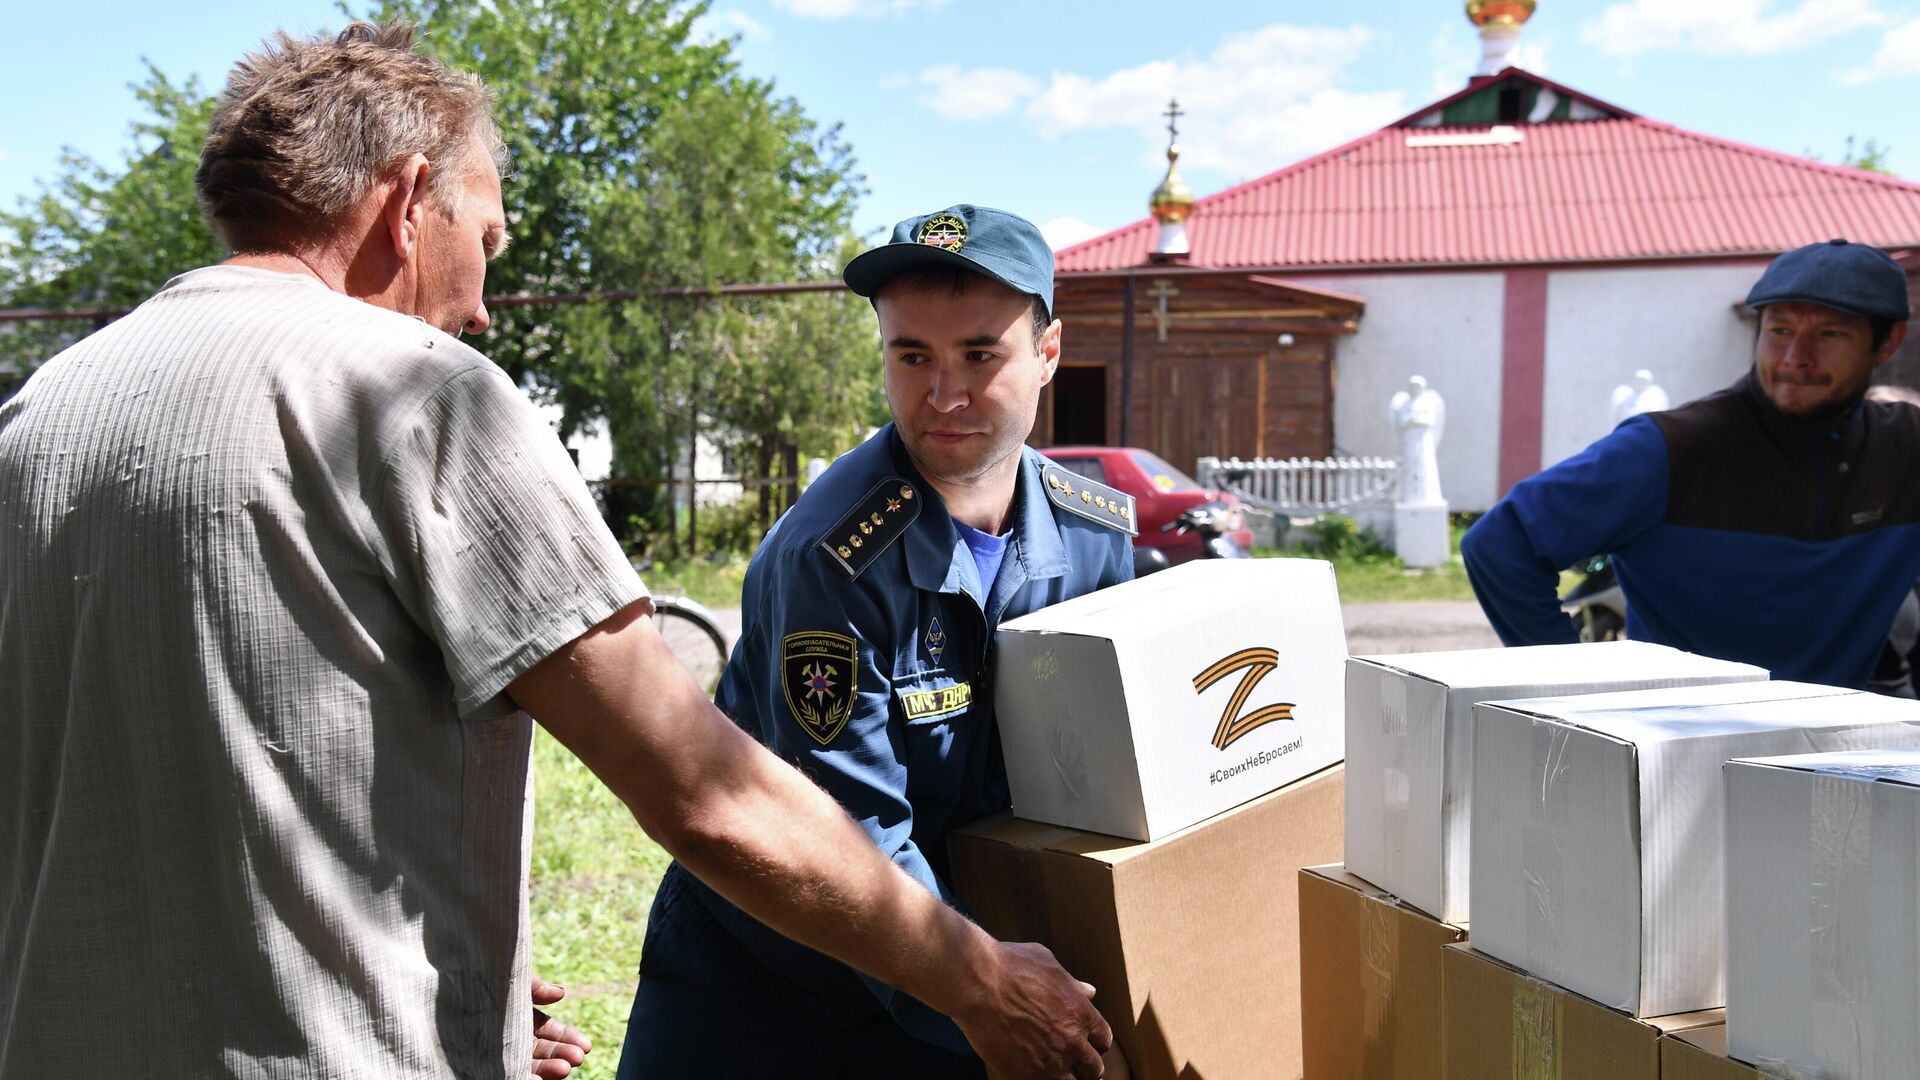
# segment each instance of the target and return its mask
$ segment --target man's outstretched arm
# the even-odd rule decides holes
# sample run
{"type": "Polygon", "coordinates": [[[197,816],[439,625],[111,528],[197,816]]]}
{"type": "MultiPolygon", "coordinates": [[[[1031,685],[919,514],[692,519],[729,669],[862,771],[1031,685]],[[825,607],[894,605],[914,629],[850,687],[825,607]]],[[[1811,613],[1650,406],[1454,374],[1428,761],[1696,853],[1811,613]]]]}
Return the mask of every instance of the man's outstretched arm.
{"type": "Polygon", "coordinates": [[[1557,589],[1559,570],[1594,555],[1612,554],[1659,523],[1664,517],[1668,486],[1668,460],[1664,438],[1650,418],[1636,417],[1574,456],[1519,483],[1462,538],[1461,553],[1477,599],[1505,646],[1571,643],[1578,639],[1569,618],[1560,610],[1557,589]]]}
{"type": "Polygon", "coordinates": [[[1072,979],[1041,945],[998,943],[895,866],[831,798],[740,730],[707,700],[656,633],[646,601],[637,601],[545,659],[510,684],[508,692],[622,799],[646,832],[720,894],[774,929],[889,983],[951,1016],[992,1070],[1007,1077],[1096,1077],[1112,1040],[1110,1029],[1091,1005],[1092,987],[1072,979]]]}

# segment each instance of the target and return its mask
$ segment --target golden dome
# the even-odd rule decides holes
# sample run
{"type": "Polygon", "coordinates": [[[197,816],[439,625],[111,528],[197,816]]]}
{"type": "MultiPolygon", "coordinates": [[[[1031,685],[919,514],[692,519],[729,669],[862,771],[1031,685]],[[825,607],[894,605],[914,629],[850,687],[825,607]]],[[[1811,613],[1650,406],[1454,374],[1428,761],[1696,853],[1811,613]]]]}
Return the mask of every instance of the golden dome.
{"type": "Polygon", "coordinates": [[[1150,201],[1152,216],[1161,223],[1172,223],[1186,220],[1196,199],[1192,190],[1178,174],[1176,166],[1179,150],[1177,144],[1168,148],[1169,167],[1166,176],[1152,194],[1150,201]]]}
{"type": "Polygon", "coordinates": [[[1164,225],[1185,222],[1196,200],[1193,191],[1177,173],[1177,160],[1179,156],[1177,121],[1182,112],[1175,101],[1170,101],[1169,108],[1165,114],[1168,118],[1169,144],[1166,152],[1169,163],[1167,173],[1150,198],[1150,208],[1153,217],[1164,225]]]}
{"type": "Polygon", "coordinates": [[[1505,28],[1516,28],[1525,24],[1536,10],[1536,0],[1466,0],[1465,13],[1474,25],[1484,28],[1490,26],[1505,28]]]}

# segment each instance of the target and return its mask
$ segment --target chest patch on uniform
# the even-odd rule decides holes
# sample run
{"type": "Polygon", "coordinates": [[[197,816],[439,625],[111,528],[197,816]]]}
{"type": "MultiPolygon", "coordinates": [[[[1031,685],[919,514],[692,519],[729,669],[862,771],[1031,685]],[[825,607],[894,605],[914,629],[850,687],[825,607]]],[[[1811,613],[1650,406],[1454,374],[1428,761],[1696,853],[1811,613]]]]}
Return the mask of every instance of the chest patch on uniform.
{"type": "Polygon", "coordinates": [[[1049,465],[1042,470],[1048,497],[1055,507],[1126,533],[1131,536],[1138,534],[1134,498],[1117,490],[1094,482],[1055,465],[1049,465]]]}
{"type": "Polygon", "coordinates": [[[936,615],[931,619],[924,638],[927,651],[931,660],[934,665],[939,665],[947,644],[947,636],[936,615]]]}
{"type": "Polygon", "coordinates": [[[819,744],[827,745],[843,730],[850,718],[855,700],[858,662],[856,642],[849,636],[825,631],[810,631],[786,635],[782,640],[782,680],[785,697],[795,721],[819,744]]]}
{"type": "Polygon", "coordinates": [[[889,477],[878,484],[817,541],[816,547],[848,574],[849,581],[855,579],[916,521],[924,500],[914,486],[902,478],[889,477]]]}
{"type": "Polygon", "coordinates": [[[948,685],[919,689],[901,689],[897,693],[907,723],[915,723],[939,718],[965,711],[972,704],[973,688],[970,682],[956,682],[948,685]]]}

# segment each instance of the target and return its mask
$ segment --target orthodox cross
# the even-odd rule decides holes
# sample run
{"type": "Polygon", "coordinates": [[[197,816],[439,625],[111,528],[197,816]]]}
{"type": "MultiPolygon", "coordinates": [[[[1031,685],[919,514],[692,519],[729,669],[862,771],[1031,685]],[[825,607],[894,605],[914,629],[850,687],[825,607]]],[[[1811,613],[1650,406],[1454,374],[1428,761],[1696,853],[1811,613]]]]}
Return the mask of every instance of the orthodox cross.
{"type": "Polygon", "coordinates": [[[1169,300],[1180,293],[1179,289],[1171,284],[1167,278],[1155,279],[1153,286],[1144,294],[1155,299],[1156,305],[1153,314],[1157,329],[1157,340],[1164,343],[1167,339],[1170,322],[1169,300]]]}
{"type": "Polygon", "coordinates": [[[1170,141],[1177,141],[1177,121],[1180,116],[1185,115],[1183,111],[1178,109],[1177,99],[1170,99],[1169,108],[1163,115],[1168,117],[1168,128],[1170,135],[1170,141]]]}

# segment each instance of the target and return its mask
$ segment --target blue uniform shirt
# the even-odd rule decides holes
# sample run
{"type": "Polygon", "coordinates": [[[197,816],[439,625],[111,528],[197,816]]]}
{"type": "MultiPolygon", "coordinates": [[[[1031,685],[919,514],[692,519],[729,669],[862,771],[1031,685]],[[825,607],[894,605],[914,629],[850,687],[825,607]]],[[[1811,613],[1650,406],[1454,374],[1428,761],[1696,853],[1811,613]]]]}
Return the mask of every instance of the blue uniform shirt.
{"type": "MultiPolygon", "coordinates": [[[[1131,537],[1117,510],[1109,518],[1056,508],[1042,470],[1055,467],[1033,449],[1024,449],[1010,527],[994,580],[983,589],[976,557],[890,426],[836,462],[776,525],[749,564],[742,597],[743,633],[718,687],[716,703],[742,727],[833,795],[892,859],[942,899],[953,903],[944,846],[948,831],[1009,806],[1007,782],[993,715],[992,628],[1007,619],[1132,578],[1131,537]],[[917,518],[881,550],[855,555],[858,571],[831,556],[850,513],[872,499],[881,482],[910,487],[920,501],[917,518]]],[[[931,1043],[966,1052],[967,1045],[952,1022],[908,997],[767,928],[688,876],[684,884],[777,980],[845,1015],[850,1025],[888,1010],[908,1032],[931,1043]]]]}

